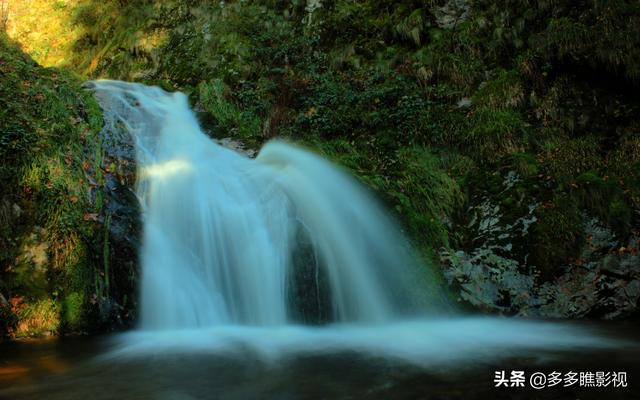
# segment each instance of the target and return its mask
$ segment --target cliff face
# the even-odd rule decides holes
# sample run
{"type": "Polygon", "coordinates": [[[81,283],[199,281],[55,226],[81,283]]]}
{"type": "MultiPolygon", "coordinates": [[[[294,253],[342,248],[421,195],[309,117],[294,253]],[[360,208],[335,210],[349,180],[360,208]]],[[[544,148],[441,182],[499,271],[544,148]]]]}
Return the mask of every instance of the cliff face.
{"type": "MultiPolygon", "coordinates": [[[[187,92],[204,126],[217,137],[231,137],[254,149],[275,136],[302,142],[352,170],[394,210],[427,260],[442,270],[457,299],[471,307],[499,313],[552,316],[614,318],[635,314],[640,291],[638,278],[640,226],[640,138],[638,90],[640,74],[640,9],[636,2],[511,2],[499,6],[487,1],[269,1],[87,1],[73,2],[13,2],[8,32],[41,63],[67,68],[85,76],[135,80],[187,92]],[[35,24],[29,9],[50,8],[44,15],[60,23],[35,24]],[[67,38],[64,45],[52,46],[53,38],[67,38]]],[[[133,304],[134,265],[122,272],[110,252],[119,252],[119,245],[108,244],[109,254],[91,262],[95,271],[108,269],[108,303],[127,311],[133,304]]],[[[120,161],[100,161],[94,172],[123,174],[111,182],[127,185],[132,171],[120,161]]],[[[88,199],[82,214],[89,213],[88,230],[104,239],[105,225],[90,221],[102,215],[88,199]]],[[[36,245],[48,227],[31,222],[22,224],[36,245]]],[[[10,186],[17,193],[24,188],[20,173],[13,171],[10,186]]],[[[91,128],[97,144],[100,138],[97,113],[91,128]]],[[[4,245],[13,252],[3,260],[15,260],[19,244],[4,245]]],[[[6,86],[7,99],[22,90],[19,86],[6,86]]],[[[92,278],[89,292],[99,297],[97,279],[92,278]]],[[[9,199],[3,216],[18,212],[9,199]]],[[[2,121],[17,121],[15,113],[5,113],[2,121]]],[[[128,250],[122,259],[136,260],[128,250]]]]}

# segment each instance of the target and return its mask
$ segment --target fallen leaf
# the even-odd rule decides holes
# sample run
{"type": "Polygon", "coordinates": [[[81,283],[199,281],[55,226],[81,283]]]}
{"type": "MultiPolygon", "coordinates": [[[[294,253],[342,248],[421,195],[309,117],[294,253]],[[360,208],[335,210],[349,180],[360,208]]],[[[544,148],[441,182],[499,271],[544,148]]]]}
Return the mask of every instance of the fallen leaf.
{"type": "Polygon", "coordinates": [[[87,221],[91,220],[92,221],[98,222],[98,217],[99,217],[97,213],[85,213],[84,216],[84,220],[87,221]]]}

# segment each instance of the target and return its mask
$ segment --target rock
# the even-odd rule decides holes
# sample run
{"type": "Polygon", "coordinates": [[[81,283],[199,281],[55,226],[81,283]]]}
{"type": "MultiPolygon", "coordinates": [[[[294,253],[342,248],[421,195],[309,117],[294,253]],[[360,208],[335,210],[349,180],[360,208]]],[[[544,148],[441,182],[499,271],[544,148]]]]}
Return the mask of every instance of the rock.
{"type": "Polygon", "coordinates": [[[467,108],[471,107],[472,103],[472,101],[470,98],[466,97],[464,97],[457,102],[457,108],[467,108]]]}
{"type": "Polygon", "coordinates": [[[640,295],[640,238],[634,234],[622,244],[613,230],[596,217],[583,212],[579,216],[576,229],[587,238],[575,251],[576,257],[557,261],[557,265],[553,265],[553,273],[542,276],[540,268],[529,254],[539,245],[533,232],[538,231],[540,222],[536,215],[536,210],[546,207],[535,198],[535,192],[525,197],[523,189],[532,184],[513,170],[505,168],[500,174],[491,177],[493,184],[472,194],[472,202],[465,212],[462,220],[455,221],[453,229],[463,234],[465,246],[442,251],[440,255],[444,268],[444,274],[450,285],[459,292],[460,300],[482,310],[499,313],[558,318],[579,318],[587,316],[606,319],[621,318],[636,312],[640,295]]]}
{"type": "Polygon", "coordinates": [[[468,19],[470,11],[470,5],[468,0],[449,0],[443,7],[436,7],[433,11],[435,15],[437,24],[440,28],[447,29],[452,29],[468,19]]]}
{"type": "Polygon", "coordinates": [[[229,138],[223,138],[221,139],[213,139],[216,143],[226,148],[233,150],[250,158],[254,158],[256,155],[256,151],[252,149],[246,149],[245,144],[235,139],[229,138]]]}
{"type": "Polygon", "coordinates": [[[19,218],[22,214],[22,210],[19,205],[14,203],[12,206],[13,217],[15,218],[19,218]]]}
{"type": "Polygon", "coordinates": [[[3,295],[4,294],[0,293],[0,307],[4,307],[9,308],[10,306],[9,302],[6,299],[3,295]]]}
{"type": "MultiPolygon", "coordinates": [[[[97,224],[91,246],[95,265],[102,266],[101,276],[104,282],[100,288],[101,294],[93,303],[98,306],[94,317],[101,329],[111,329],[128,325],[132,322],[135,315],[135,297],[138,272],[138,250],[141,236],[140,205],[135,193],[136,175],[136,155],[133,140],[129,133],[120,126],[106,120],[100,135],[103,153],[100,173],[104,178],[98,182],[93,182],[92,195],[94,203],[101,198],[102,206],[97,214],[87,214],[97,224]]],[[[88,176],[96,176],[95,171],[88,170],[88,176]]]]}

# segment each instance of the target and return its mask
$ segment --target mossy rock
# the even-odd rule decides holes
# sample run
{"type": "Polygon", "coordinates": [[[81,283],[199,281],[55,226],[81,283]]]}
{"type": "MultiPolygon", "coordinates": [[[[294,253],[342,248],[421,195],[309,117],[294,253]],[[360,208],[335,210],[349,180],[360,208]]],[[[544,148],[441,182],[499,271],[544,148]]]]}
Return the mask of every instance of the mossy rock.
{"type": "Polygon", "coordinates": [[[0,155],[7,161],[0,170],[0,181],[6,190],[2,193],[2,201],[11,205],[12,212],[7,218],[0,234],[2,295],[12,304],[11,311],[15,319],[8,317],[2,322],[6,331],[18,335],[35,335],[60,332],[68,317],[72,318],[71,326],[78,330],[85,329],[91,325],[85,314],[76,312],[78,299],[82,299],[88,309],[94,306],[90,303],[91,295],[95,293],[96,265],[91,259],[89,248],[95,237],[96,226],[92,218],[96,210],[95,192],[100,190],[96,185],[94,149],[100,146],[98,135],[102,122],[99,107],[90,94],[81,89],[81,79],[63,70],[41,67],[26,55],[2,33],[0,34],[0,119],[7,128],[0,131],[0,155]],[[73,313],[62,312],[62,304],[66,304],[65,298],[72,298],[73,313]]]}
{"type": "Polygon", "coordinates": [[[577,177],[575,187],[571,192],[579,205],[598,217],[623,237],[625,237],[629,234],[634,220],[631,206],[623,189],[618,182],[607,177],[603,177],[593,171],[589,171],[582,174],[577,177]]]}

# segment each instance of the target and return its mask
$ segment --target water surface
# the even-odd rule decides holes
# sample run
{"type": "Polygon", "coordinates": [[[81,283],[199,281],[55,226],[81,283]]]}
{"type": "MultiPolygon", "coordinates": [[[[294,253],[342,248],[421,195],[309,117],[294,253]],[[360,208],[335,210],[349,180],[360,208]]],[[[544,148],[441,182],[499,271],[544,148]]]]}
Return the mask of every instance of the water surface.
{"type": "MultiPolygon", "coordinates": [[[[503,327],[491,321],[496,330],[492,336],[487,332],[450,332],[436,340],[436,334],[454,326],[481,329],[481,319],[471,319],[467,322],[444,323],[431,329],[431,342],[412,337],[406,325],[381,331],[376,330],[335,333],[335,328],[327,331],[288,327],[283,331],[242,327],[235,330],[156,335],[140,332],[99,337],[85,337],[4,343],[0,349],[0,398],[25,399],[359,399],[480,399],[484,398],[617,399],[640,398],[637,388],[640,369],[637,323],[599,323],[583,322],[571,325],[571,331],[587,333],[617,341],[618,345],[611,347],[589,341],[551,348],[540,347],[545,338],[528,346],[517,339],[508,340],[510,319],[503,327]],[[493,388],[495,370],[523,370],[527,372],[622,371],[627,373],[629,386],[625,388],[550,388],[539,390],[527,388],[493,388]]],[[[417,335],[430,333],[418,324],[411,327],[417,335]]],[[[534,320],[533,325],[542,327],[547,322],[534,320]]]]}

